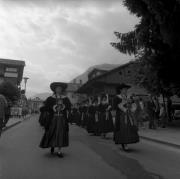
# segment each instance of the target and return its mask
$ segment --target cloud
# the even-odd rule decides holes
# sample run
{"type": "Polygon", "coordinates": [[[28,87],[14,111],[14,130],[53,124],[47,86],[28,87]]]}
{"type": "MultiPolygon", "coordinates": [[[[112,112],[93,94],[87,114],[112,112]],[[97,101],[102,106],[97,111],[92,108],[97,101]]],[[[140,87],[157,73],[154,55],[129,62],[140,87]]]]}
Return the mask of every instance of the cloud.
{"type": "Polygon", "coordinates": [[[106,5],[110,5],[114,3],[118,3],[123,1],[121,0],[110,0],[112,1],[108,0],[0,0],[4,2],[17,3],[22,4],[33,3],[41,5],[52,4],[67,4],[69,6],[80,5],[89,4],[87,5],[92,4],[97,4],[102,6],[106,5]]]}
{"type": "Polygon", "coordinates": [[[29,84],[29,90],[36,91],[44,91],[48,90],[50,81],[69,81],[77,75],[86,70],[89,66],[102,63],[124,63],[131,57],[121,54],[110,46],[110,42],[115,41],[116,40],[113,34],[114,31],[127,32],[133,29],[134,25],[138,22],[138,19],[129,14],[128,10],[121,4],[119,0],[110,1],[108,0],[96,0],[92,1],[88,0],[84,1],[77,0],[59,1],[48,0],[44,1],[30,0],[0,0],[0,57],[24,60],[26,61],[25,74],[30,77],[29,84]]]}

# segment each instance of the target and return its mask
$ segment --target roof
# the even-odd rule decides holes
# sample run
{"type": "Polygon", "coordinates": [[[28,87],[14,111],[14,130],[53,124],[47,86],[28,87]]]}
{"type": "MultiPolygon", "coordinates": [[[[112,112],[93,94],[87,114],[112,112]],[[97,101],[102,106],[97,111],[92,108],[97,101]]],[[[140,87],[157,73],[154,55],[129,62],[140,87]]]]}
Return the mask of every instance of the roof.
{"type": "Polygon", "coordinates": [[[98,68],[98,66],[93,69],[105,71],[109,71],[115,68],[116,68],[117,65],[108,66],[107,64],[107,66],[105,65],[103,66],[99,66],[98,68]]]}
{"type": "Polygon", "coordinates": [[[97,78],[91,79],[94,80],[101,79],[101,78],[109,75],[115,72],[120,70],[121,69],[126,67],[130,65],[130,64],[134,64],[136,62],[133,61],[131,61],[129,62],[119,66],[118,67],[111,70],[103,74],[96,77],[97,78]]]}
{"type": "Polygon", "coordinates": [[[17,60],[6,59],[0,58],[0,64],[5,64],[12,65],[25,66],[25,61],[17,60]]]}
{"type": "MultiPolygon", "coordinates": [[[[113,69],[107,72],[92,79],[88,81],[82,86],[77,90],[77,92],[81,92],[80,93],[86,89],[88,86],[88,88],[93,84],[97,84],[97,83],[101,84],[103,82],[97,81],[100,80],[102,78],[107,76],[117,71],[119,71],[119,70],[128,66],[131,64],[132,64],[136,63],[133,61],[131,61],[127,63],[119,66],[119,67],[113,69]]],[[[107,83],[106,84],[107,85],[111,85],[116,86],[119,84],[107,83]]],[[[103,84],[105,84],[104,82],[103,84]]]]}
{"type": "Polygon", "coordinates": [[[93,70],[88,73],[88,77],[90,77],[95,71],[99,71],[104,73],[108,72],[108,70],[104,70],[96,68],[93,69],[93,70]]]}

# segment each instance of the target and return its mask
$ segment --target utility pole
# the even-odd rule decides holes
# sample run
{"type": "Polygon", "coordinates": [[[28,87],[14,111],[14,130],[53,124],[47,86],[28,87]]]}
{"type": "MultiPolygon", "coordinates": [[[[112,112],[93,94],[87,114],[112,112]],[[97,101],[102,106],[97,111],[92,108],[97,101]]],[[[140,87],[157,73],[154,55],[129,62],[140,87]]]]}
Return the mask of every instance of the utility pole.
{"type": "Polygon", "coordinates": [[[24,79],[25,87],[25,95],[26,93],[27,82],[29,78],[27,77],[22,78],[24,79]]]}

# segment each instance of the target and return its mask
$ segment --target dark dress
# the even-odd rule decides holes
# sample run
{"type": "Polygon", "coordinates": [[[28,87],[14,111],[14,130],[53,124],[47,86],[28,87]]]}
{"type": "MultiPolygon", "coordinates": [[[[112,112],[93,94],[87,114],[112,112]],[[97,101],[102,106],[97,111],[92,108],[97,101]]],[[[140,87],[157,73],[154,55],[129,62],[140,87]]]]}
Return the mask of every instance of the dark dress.
{"type": "Polygon", "coordinates": [[[88,109],[88,113],[87,128],[87,132],[90,133],[94,133],[95,118],[95,107],[92,105],[90,105],[88,109]]]}
{"type": "Polygon", "coordinates": [[[100,127],[99,114],[99,105],[93,107],[96,109],[94,109],[95,111],[94,118],[95,118],[94,131],[95,136],[96,135],[100,135],[101,134],[100,131],[100,127]]]}
{"type": "Polygon", "coordinates": [[[67,115],[67,111],[70,109],[71,105],[69,100],[67,97],[63,97],[63,103],[65,106],[65,107],[60,113],[54,112],[53,107],[57,104],[57,100],[56,98],[51,96],[52,97],[48,97],[45,103],[45,106],[46,110],[49,114],[48,119],[49,119],[49,123],[48,127],[46,127],[45,133],[40,143],[40,147],[42,148],[57,147],[65,147],[69,146],[69,128],[67,115]]]}
{"type": "Polygon", "coordinates": [[[116,112],[115,124],[114,131],[114,140],[115,144],[128,144],[135,143],[139,142],[139,137],[138,132],[136,126],[133,125],[130,118],[130,115],[128,115],[128,112],[125,112],[121,109],[120,109],[118,105],[123,104],[123,105],[126,109],[127,105],[128,104],[124,104],[124,101],[118,96],[116,96],[113,101],[113,108],[116,112]]]}
{"type": "Polygon", "coordinates": [[[146,109],[149,119],[149,128],[151,129],[155,129],[156,127],[155,123],[156,119],[155,106],[154,102],[152,100],[148,100],[150,101],[147,101],[146,105],[146,109]]]}
{"type": "Polygon", "coordinates": [[[73,110],[69,110],[68,113],[68,119],[69,123],[73,124],[74,123],[74,119],[73,112],[74,108],[71,109],[73,110]]]}
{"type": "Polygon", "coordinates": [[[81,125],[78,125],[82,127],[82,123],[83,113],[83,106],[80,106],[79,109],[80,116],[79,123],[81,125]]]}
{"type": "Polygon", "coordinates": [[[47,120],[46,115],[46,110],[45,106],[41,106],[43,107],[40,107],[40,111],[39,122],[42,127],[45,127],[46,123],[46,118],[47,120]]]}
{"type": "Polygon", "coordinates": [[[87,116],[88,107],[87,106],[83,106],[82,109],[81,123],[81,124],[84,129],[87,125],[87,121],[88,115],[87,116]]]}
{"type": "Polygon", "coordinates": [[[105,133],[113,132],[113,123],[111,113],[110,115],[110,110],[108,110],[109,104],[100,104],[99,107],[99,121],[100,133],[106,134],[105,133]]]}
{"type": "Polygon", "coordinates": [[[75,121],[76,125],[80,126],[81,124],[81,114],[79,110],[79,108],[74,108],[73,115],[73,117],[75,121]]]}

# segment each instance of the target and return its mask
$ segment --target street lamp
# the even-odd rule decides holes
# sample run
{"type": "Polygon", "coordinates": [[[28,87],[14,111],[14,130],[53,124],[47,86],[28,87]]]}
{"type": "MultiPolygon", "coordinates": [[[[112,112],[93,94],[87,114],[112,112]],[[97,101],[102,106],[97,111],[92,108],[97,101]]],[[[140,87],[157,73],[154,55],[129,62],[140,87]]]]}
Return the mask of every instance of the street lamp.
{"type": "Polygon", "coordinates": [[[26,88],[27,82],[29,78],[27,77],[22,78],[24,79],[25,87],[25,95],[26,93],[26,88]]]}

